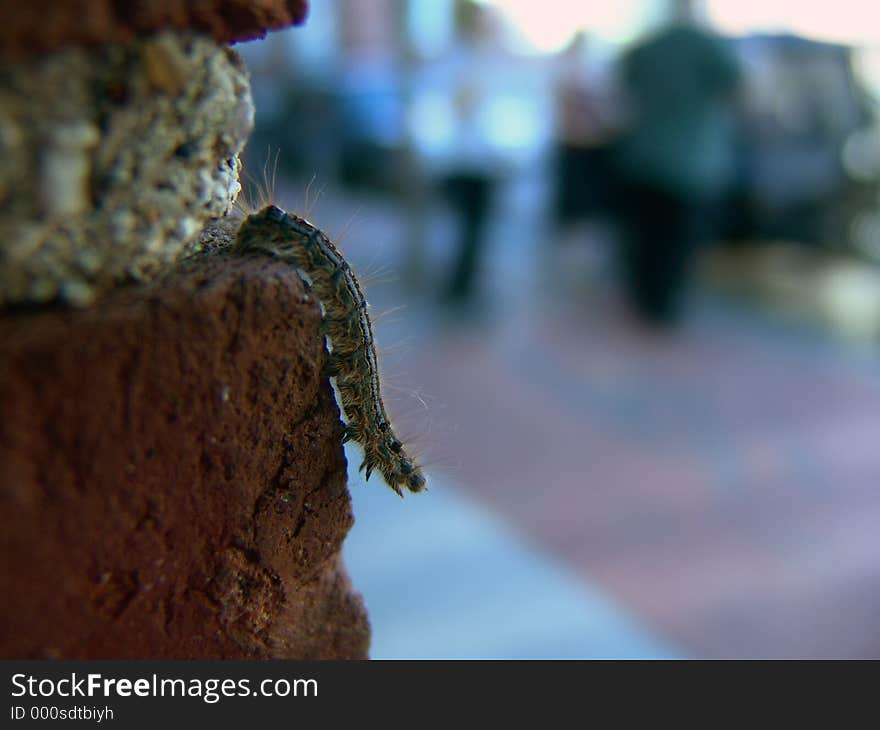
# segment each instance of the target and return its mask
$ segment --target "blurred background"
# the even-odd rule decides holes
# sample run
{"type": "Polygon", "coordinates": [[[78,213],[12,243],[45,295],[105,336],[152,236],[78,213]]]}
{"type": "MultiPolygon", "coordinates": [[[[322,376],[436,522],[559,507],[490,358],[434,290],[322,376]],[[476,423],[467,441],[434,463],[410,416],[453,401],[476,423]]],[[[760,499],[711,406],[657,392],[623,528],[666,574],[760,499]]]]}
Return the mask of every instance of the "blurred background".
{"type": "Polygon", "coordinates": [[[375,317],[390,410],[427,465],[430,492],[400,500],[378,482],[365,485],[350,468],[357,523],[346,544],[346,564],[371,613],[374,657],[879,657],[880,648],[880,31],[873,4],[862,0],[810,4],[788,0],[622,0],[610,4],[559,0],[322,0],[313,2],[305,26],[237,46],[251,67],[258,124],[246,154],[246,168],[258,187],[271,177],[276,203],[308,217],[337,241],[365,281],[375,317]]]}

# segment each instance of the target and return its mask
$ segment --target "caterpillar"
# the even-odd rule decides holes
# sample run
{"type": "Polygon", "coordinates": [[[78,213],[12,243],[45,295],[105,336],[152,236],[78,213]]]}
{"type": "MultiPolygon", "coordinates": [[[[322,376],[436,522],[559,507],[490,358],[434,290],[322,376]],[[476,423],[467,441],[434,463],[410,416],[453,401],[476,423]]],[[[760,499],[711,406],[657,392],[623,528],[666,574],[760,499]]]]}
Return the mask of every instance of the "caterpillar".
{"type": "Polygon", "coordinates": [[[246,217],[237,230],[234,248],[238,253],[257,252],[269,254],[291,264],[304,274],[321,303],[323,312],[322,327],[330,346],[326,372],[334,379],[347,423],[343,441],[355,441],[363,448],[364,458],[359,468],[368,480],[373,471],[379,472],[391,489],[402,497],[404,488],[411,492],[424,491],[426,481],[421,469],[407,453],[401,440],[395,435],[385,409],[381,393],[377,358],[368,306],[360,283],[339,251],[323,232],[308,221],[269,204],[261,210],[246,217]]]}

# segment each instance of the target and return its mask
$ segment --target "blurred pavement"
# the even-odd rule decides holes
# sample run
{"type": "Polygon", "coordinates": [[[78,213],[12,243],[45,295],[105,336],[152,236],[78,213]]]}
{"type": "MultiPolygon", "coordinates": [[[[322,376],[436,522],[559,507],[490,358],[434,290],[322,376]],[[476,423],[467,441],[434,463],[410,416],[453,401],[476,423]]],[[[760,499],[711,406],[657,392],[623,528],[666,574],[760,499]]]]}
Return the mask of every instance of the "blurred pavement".
{"type": "MultiPolygon", "coordinates": [[[[517,205],[501,206],[491,246],[499,258],[481,315],[464,323],[440,311],[433,296],[443,266],[443,247],[430,248],[431,235],[442,241],[443,215],[430,221],[428,260],[436,281],[411,290],[405,281],[367,286],[375,313],[405,304],[377,326],[391,406],[405,432],[420,434],[428,469],[440,488],[399,502],[380,485],[352,483],[358,524],[346,550],[357,587],[364,592],[377,630],[375,652],[382,656],[440,655],[776,657],[880,657],[880,351],[850,347],[816,331],[788,326],[744,305],[699,292],[687,325],[669,336],[643,330],[626,315],[602,270],[601,256],[561,250],[517,205]],[[503,570],[503,585],[487,579],[503,570]],[[382,516],[387,502],[393,525],[382,516]]],[[[344,221],[357,211],[340,244],[361,272],[380,260],[401,270],[407,224],[392,203],[327,193],[312,216],[316,221],[344,221]]]]}
{"type": "MultiPolygon", "coordinates": [[[[684,655],[644,629],[625,609],[604,592],[573,574],[561,561],[540,548],[444,480],[432,480],[428,494],[402,500],[373,480],[368,484],[350,468],[350,483],[357,523],[344,544],[345,563],[355,587],[364,595],[372,628],[371,658],[378,659],[511,659],[670,658],[684,655]]],[[[350,465],[360,463],[356,452],[349,451],[350,465]]]]}

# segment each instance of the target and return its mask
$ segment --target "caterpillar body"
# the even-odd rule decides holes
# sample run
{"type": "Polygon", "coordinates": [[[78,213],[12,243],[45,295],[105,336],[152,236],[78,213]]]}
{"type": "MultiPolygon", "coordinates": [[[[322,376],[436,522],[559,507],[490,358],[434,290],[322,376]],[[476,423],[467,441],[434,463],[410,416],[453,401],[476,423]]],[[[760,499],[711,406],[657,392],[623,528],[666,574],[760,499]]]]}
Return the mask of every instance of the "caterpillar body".
{"type": "Polygon", "coordinates": [[[390,487],[402,497],[404,489],[417,493],[425,489],[425,478],[421,469],[407,453],[403,444],[394,433],[382,400],[376,352],[368,308],[360,283],[339,251],[323,232],[306,220],[270,204],[258,212],[247,216],[238,228],[235,244],[235,251],[267,253],[289,263],[307,276],[323,308],[323,331],[330,344],[327,372],[334,379],[347,423],[344,441],[353,440],[361,445],[365,457],[360,467],[368,480],[373,471],[378,471],[390,487]]]}

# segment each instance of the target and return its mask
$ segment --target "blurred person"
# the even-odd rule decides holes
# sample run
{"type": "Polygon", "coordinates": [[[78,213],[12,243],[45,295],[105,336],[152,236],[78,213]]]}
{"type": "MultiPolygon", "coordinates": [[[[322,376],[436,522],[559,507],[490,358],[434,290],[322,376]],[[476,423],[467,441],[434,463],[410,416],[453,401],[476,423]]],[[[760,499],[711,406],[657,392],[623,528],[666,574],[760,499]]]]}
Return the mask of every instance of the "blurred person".
{"type": "Polygon", "coordinates": [[[621,78],[630,106],[627,127],[620,140],[616,157],[622,187],[623,221],[627,232],[621,250],[627,291],[638,314],[651,324],[670,325],[678,319],[695,251],[711,237],[712,212],[735,173],[733,98],[740,76],[737,60],[725,40],[700,24],[697,4],[691,0],[671,0],[670,22],[646,40],[629,50],[621,60],[621,78]]]}
{"type": "Polygon", "coordinates": [[[584,31],[579,31],[561,54],[555,89],[556,118],[554,215],[557,225],[562,228],[582,218],[606,212],[612,201],[612,174],[609,156],[611,143],[619,124],[616,99],[609,82],[607,70],[592,51],[590,40],[584,31]]]}
{"type": "Polygon", "coordinates": [[[449,304],[466,305],[471,302],[477,288],[476,281],[483,256],[487,228],[497,181],[494,142],[484,114],[491,92],[491,71],[497,60],[497,49],[494,42],[497,29],[489,9],[469,0],[456,4],[456,28],[458,39],[445,61],[451,69],[451,104],[453,127],[450,143],[444,154],[444,170],[441,174],[441,186],[458,218],[459,239],[450,277],[444,289],[444,299],[449,304]]]}
{"type": "Polygon", "coordinates": [[[402,153],[405,142],[405,111],[403,97],[403,75],[395,28],[397,10],[392,0],[350,0],[338,4],[339,44],[335,80],[339,106],[340,126],[339,173],[342,181],[353,188],[362,187],[369,190],[393,190],[399,177],[402,153]]]}

